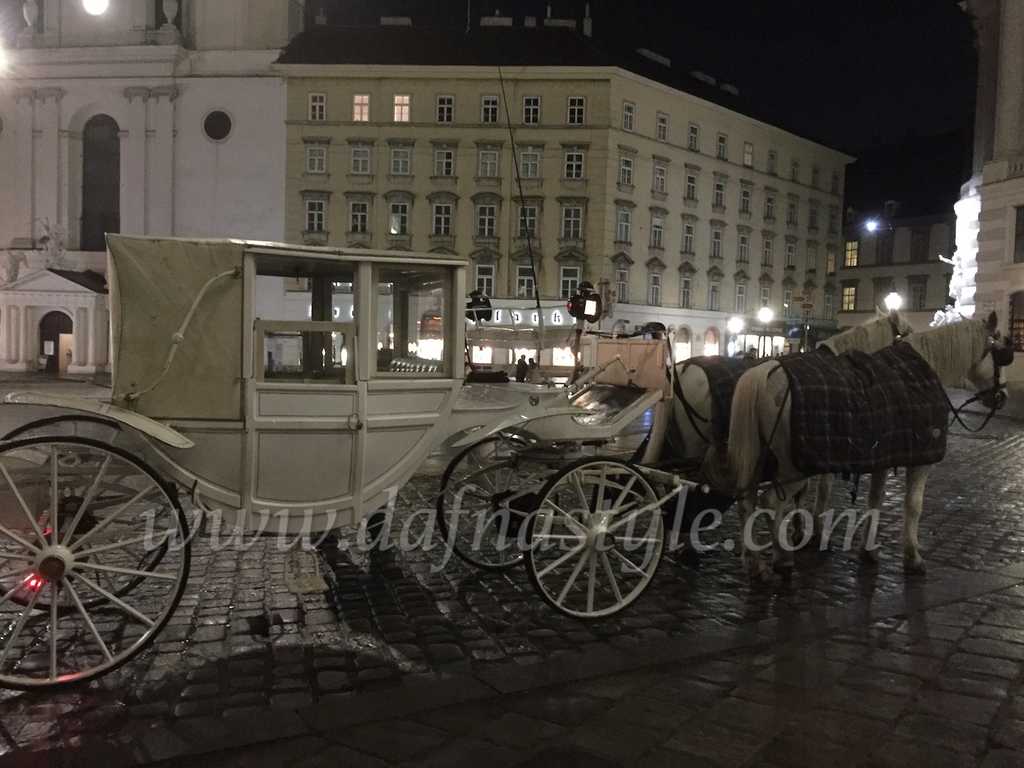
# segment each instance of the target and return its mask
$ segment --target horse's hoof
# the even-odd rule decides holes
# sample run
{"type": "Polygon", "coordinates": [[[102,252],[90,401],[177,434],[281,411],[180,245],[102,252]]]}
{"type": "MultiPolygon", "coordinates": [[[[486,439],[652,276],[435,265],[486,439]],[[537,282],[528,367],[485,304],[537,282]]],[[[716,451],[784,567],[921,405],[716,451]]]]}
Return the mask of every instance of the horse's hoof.
{"type": "Polygon", "coordinates": [[[927,568],[924,560],[920,558],[915,559],[906,559],[904,562],[904,571],[907,576],[922,576],[926,574],[927,568]]]}

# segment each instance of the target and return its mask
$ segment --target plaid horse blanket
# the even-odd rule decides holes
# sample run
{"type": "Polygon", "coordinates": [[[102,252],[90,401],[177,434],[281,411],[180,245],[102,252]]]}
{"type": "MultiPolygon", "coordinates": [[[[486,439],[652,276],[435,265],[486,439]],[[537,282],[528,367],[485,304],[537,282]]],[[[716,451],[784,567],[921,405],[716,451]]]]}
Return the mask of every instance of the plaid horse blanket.
{"type": "MultiPolygon", "coordinates": [[[[761,361],[744,358],[732,358],[720,356],[700,356],[686,360],[684,366],[695,365],[703,370],[708,380],[712,406],[710,430],[696,415],[691,414],[690,418],[695,421],[699,432],[716,444],[722,445],[726,443],[729,431],[732,400],[736,385],[742,374],[761,361]]],[[[685,402],[685,393],[678,390],[678,382],[676,396],[685,402]]]]}
{"type": "Polygon", "coordinates": [[[808,476],[833,472],[865,473],[886,468],[934,464],[945,456],[949,407],[941,382],[926,361],[909,345],[897,343],[876,353],[851,352],[838,356],[824,353],[790,357],[781,361],[790,385],[792,459],[796,467],[808,476]]]}

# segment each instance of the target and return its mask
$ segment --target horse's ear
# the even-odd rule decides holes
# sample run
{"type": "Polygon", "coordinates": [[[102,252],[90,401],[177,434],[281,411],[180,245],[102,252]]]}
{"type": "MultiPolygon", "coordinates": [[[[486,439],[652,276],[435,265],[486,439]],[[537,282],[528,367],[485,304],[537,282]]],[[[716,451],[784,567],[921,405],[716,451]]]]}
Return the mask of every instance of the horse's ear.
{"type": "Polygon", "coordinates": [[[998,319],[995,311],[993,309],[990,313],[986,320],[986,327],[990,334],[994,333],[998,327],[998,319]]]}

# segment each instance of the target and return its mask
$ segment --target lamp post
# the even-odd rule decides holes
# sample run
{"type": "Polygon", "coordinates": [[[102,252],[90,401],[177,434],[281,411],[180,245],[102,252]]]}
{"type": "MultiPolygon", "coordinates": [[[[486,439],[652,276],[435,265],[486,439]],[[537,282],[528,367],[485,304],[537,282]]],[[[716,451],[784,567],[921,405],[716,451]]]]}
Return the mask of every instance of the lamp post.
{"type": "MultiPolygon", "coordinates": [[[[734,354],[737,350],[735,348],[736,341],[745,328],[745,323],[742,317],[734,316],[727,321],[727,329],[734,344],[734,354]]],[[[741,348],[739,352],[743,351],[741,348]]]]}
{"type": "Polygon", "coordinates": [[[903,305],[903,297],[898,293],[894,291],[884,297],[884,305],[888,312],[893,312],[900,310],[903,305]]]}
{"type": "MultiPolygon", "coordinates": [[[[762,327],[762,334],[758,349],[759,356],[764,356],[762,353],[762,343],[764,338],[768,331],[768,327],[772,322],[774,318],[774,312],[770,307],[764,306],[758,309],[757,318],[762,327]]],[[[770,339],[769,337],[768,348],[770,354],[772,348],[770,339]]]]}

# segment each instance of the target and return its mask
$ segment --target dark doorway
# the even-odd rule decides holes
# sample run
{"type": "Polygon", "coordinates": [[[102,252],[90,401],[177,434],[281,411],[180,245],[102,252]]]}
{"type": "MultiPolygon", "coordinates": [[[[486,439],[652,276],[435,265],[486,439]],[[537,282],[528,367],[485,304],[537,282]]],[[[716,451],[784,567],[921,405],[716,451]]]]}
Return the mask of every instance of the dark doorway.
{"type": "Polygon", "coordinates": [[[1024,352],[1024,292],[1019,291],[1011,295],[1010,300],[1010,319],[1009,328],[1015,351],[1020,352],[1024,352]]]}
{"type": "Polygon", "coordinates": [[[70,361],[70,357],[73,329],[73,322],[65,313],[53,311],[46,314],[40,322],[40,356],[45,357],[46,361],[45,371],[49,374],[55,375],[65,372],[70,361]]]}
{"type": "Polygon", "coordinates": [[[104,233],[116,233],[120,231],[120,149],[119,126],[109,115],[101,114],[93,117],[86,123],[83,134],[82,207],[80,248],[85,251],[102,251],[106,249],[104,233]]]}

